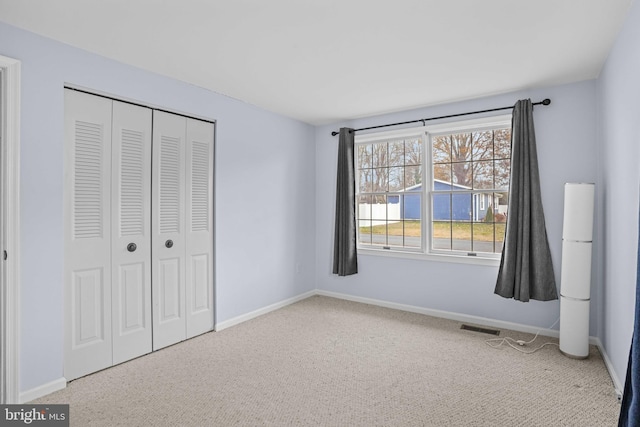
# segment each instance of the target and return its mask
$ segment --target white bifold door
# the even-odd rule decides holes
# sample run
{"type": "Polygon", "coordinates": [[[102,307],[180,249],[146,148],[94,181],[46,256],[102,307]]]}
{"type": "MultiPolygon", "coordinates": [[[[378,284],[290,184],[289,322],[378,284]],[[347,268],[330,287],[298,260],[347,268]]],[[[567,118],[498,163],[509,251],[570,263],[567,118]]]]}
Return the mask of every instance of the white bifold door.
{"type": "Polygon", "coordinates": [[[65,344],[65,378],[71,380],[213,329],[213,235],[212,230],[213,124],[72,90],[65,90],[65,344]]]}
{"type": "Polygon", "coordinates": [[[213,272],[212,245],[212,198],[213,124],[159,111],[154,111],[152,195],[153,227],[153,346],[155,350],[210,330],[213,326],[212,276],[213,272]]]}
{"type": "Polygon", "coordinates": [[[151,109],[113,101],[111,194],[112,234],[111,246],[112,284],[112,313],[113,365],[150,352],[152,348],[151,311],[151,202],[149,189],[151,185],[151,109]]]}
{"type": "Polygon", "coordinates": [[[64,273],[65,299],[65,376],[69,380],[112,365],[112,355],[111,234],[111,194],[110,190],[111,156],[111,125],[112,101],[100,98],[90,99],[83,94],[65,91],[65,168],[64,178],[65,266],[64,273]]]}

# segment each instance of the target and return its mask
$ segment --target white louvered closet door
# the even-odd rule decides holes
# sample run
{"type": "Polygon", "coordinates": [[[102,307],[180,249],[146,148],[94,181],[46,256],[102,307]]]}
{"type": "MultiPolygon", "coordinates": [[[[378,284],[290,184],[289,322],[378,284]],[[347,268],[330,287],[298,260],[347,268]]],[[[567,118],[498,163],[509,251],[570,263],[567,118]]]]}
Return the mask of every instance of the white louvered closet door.
{"type": "Polygon", "coordinates": [[[151,297],[151,156],[152,109],[113,101],[112,170],[111,200],[112,218],[112,293],[113,365],[152,352],[151,297]]]}
{"type": "Polygon", "coordinates": [[[64,176],[65,238],[65,377],[70,380],[131,359],[213,329],[213,174],[214,124],[67,89],[65,93],[65,172],[64,176]]]}
{"type": "Polygon", "coordinates": [[[153,349],[156,350],[186,339],[185,280],[185,243],[186,238],[185,227],[185,158],[186,118],[154,110],[153,117],[152,201],[152,270],[153,278],[152,289],[153,311],[153,349]]]}
{"type": "Polygon", "coordinates": [[[186,218],[186,290],[187,338],[212,330],[213,326],[213,195],[213,156],[214,124],[192,119],[187,119],[186,171],[187,207],[186,218]]]}
{"type": "Polygon", "coordinates": [[[110,197],[111,149],[111,123],[112,101],[69,90],[65,90],[65,167],[64,186],[65,265],[64,272],[65,294],[65,378],[71,380],[112,365],[111,302],[110,197]]]}

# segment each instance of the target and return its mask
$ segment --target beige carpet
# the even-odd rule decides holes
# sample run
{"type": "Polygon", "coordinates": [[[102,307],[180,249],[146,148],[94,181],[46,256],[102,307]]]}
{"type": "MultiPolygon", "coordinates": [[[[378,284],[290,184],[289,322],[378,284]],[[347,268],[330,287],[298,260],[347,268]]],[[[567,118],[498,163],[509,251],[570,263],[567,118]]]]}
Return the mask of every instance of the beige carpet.
{"type": "MultiPolygon", "coordinates": [[[[458,322],[324,297],[316,296],[220,332],[213,332],[72,382],[65,389],[40,399],[36,403],[70,403],[71,426],[470,426],[616,426],[619,408],[612,384],[598,350],[592,346],[588,360],[573,360],[561,355],[556,346],[548,346],[529,356],[506,347],[494,349],[484,344],[489,335],[461,330],[458,322]]],[[[527,340],[531,335],[502,330],[501,335],[527,340]]],[[[535,344],[554,340],[542,336],[535,344]]]]}

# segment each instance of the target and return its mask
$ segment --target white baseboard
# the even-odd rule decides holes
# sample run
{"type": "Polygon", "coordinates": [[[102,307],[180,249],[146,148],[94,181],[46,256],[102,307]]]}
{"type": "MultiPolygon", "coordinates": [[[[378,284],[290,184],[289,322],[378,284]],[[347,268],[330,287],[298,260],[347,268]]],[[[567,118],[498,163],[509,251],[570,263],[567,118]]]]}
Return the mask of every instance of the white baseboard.
{"type": "Polygon", "coordinates": [[[270,305],[253,311],[216,324],[214,328],[215,331],[221,331],[225,329],[236,325],[273,311],[274,311],[317,294],[315,290],[310,291],[270,305]]]}
{"type": "Polygon", "coordinates": [[[437,317],[467,323],[472,323],[478,325],[529,333],[539,333],[540,335],[559,338],[559,331],[555,330],[493,319],[477,316],[426,308],[374,299],[359,297],[346,294],[318,290],[316,294],[330,297],[369,304],[394,309],[437,317]]]}
{"type": "Polygon", "coordinates": [[[26,403],[44,396],[59,390],[66,388],[67,380],[63,377],[58,379],[34,388],[24,392],[20,392],[19,401],[21,403],[26,403]]]}
{"type": "Polygon", "coordinates": [[[590,337],[590,343],[591,343],[597,346],[603,358],[605,365],[614,384],[615,391],[618,397],[618,400],[621,401],[622,399],[624,388],[624,383],[620,381],[620,379],[617,374],[613,367],[612,363],[608,355],[605,350],[603,345],[601,341],[598,337],[590,337]]]}

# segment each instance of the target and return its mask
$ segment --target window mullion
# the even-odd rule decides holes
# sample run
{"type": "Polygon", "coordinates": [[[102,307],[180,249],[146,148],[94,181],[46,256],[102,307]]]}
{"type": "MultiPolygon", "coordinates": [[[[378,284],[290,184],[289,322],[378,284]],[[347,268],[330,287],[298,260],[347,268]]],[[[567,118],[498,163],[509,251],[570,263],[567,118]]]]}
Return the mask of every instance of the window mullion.
{"type": "Polygon", "coordinates": [[[432,224],[433,210],[431,199],[431,187],[433,180],[433,161],[431,153],[432,145],[431,136],[426,132],[421,141],[421,150],[422,148],[421,161],[422,168],[421,172],[422,178],[421,223],[421,250],[427,253],[430,249],[433,231],[432,227],[428,227],[427,224],[432,224]]]}

